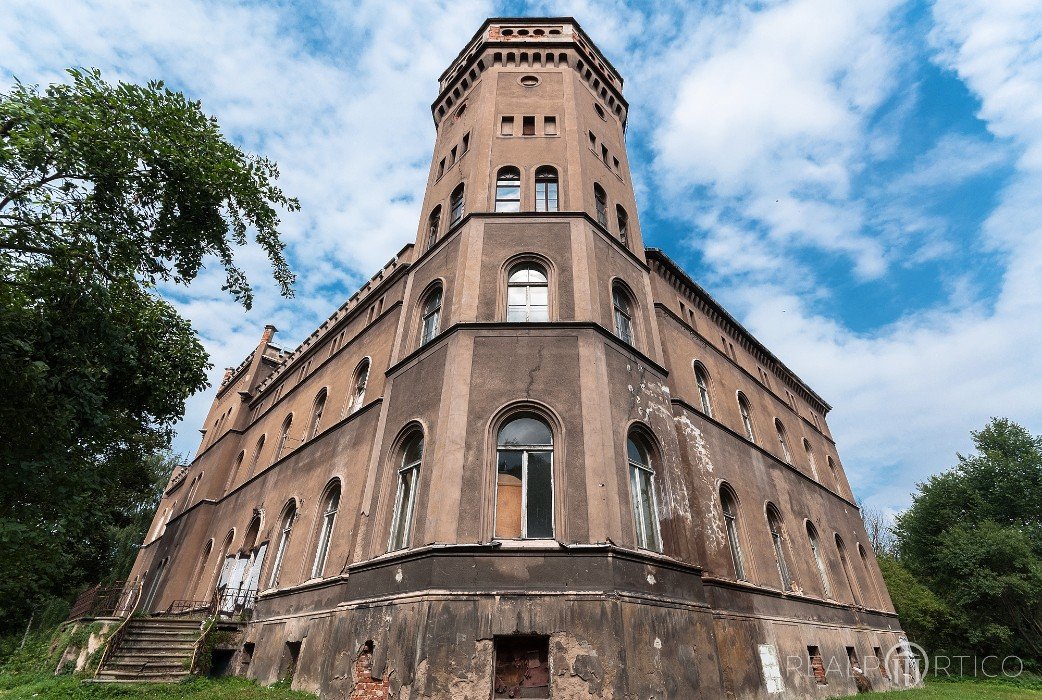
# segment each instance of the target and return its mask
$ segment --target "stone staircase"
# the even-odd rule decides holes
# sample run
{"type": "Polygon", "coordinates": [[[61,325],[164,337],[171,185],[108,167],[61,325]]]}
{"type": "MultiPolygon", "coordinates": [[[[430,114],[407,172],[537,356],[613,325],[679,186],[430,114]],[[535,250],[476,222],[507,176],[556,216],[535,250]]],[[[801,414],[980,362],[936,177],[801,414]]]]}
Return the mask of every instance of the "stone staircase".
{"type": "Polygon", "coordinates": [[[196,644],[200,638],[203,619],[196,617],[137,617],[128,621],[114,648],[107,654],[93,681],[105,683],[148,682],[176,682],[188,676],[196,644]]]}

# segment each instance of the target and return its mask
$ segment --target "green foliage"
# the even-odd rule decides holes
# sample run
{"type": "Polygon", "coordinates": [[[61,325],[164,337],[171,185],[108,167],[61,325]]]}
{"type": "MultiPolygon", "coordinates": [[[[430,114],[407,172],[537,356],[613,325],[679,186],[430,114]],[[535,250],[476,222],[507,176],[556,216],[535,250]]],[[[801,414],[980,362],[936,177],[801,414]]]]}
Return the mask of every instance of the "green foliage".
{"type": "MultiPolygon", "coordinates": [[[[982,430],[972,433],[977,452],[969,456],[958,455],[958,466],[921,484],[910,509],[898,517],[897,531],[902,565],[940,600],[950,612],[944,617],[948,629],[944,643],[947,651],[1020,656],[1037,664],[1042,658],[1042,437],[1035,437],[1022,427],[1006,419],[994,419],[982,430]]],[[[911,608],[931,607],[922,599],[911,608]]]]}
{"type": "Polygon", "coordinates": [[[903,628],[911,640],[932,651],[940,651],[948,647],[947,632],[953,614],[949,607],[914,577],[896,558],[885,555],[878,555],[877,560],[903,628]]]}
{"type": "Polygon", "coordinates": [[[245,154],[223,137],[216,121],[202,112],[200,105],[154,81],[145,86],[105,83],[98,72],[72,70],[70,83],[39,88],[18,83],[0,97],[0,387],[0,558],[6,566],[0,581],[0,634],[15,632],[34,613],[92,583],[125,575],[153,511],[158,491],[174,464],[163,453],[190,394],[205,388],[209,360],[190,323],[154,291],[158,282],[190,283],[212,258],[224,266],[226,290],[249,308],[253,292],[234,260],[233,248],[246,244],[248,230],[270,259],[278,285],[288,296],[293,278],[283,257],[278,210],[300,208],[277,187],[278,167],[266,159],[245,154]]]}

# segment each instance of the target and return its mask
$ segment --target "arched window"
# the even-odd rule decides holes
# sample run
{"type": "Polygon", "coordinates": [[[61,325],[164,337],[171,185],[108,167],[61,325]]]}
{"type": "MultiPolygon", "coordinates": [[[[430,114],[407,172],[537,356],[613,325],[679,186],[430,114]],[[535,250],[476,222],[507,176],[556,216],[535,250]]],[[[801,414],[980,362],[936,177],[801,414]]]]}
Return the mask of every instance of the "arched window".
{"type": "Polygon", "coordinates": [[[313,407],[312,415],[308,431],[308,439],[314,438],[318,433],[321,427],[322,418],[328,394],[326,389],[322,389],[316,397],[313,407]]]}
{"type": "Polygon", "coordinates": [[[741,580],[746,580],[746,573],[744,569],[744,562],[739,535],[737,499],[732,491],[725,484],[719,492],[726,534],[736,579],[741,580]]]}
{"type": "Polygon", "coordinates": [[[793,460],[787,441],[785,429],[780,420],[776,418],[775,421],[775,425],[781,451],[785,462],[791,465],[793,464],[793,460]]]}
{"type": "Polygon", "coordinates": [[[628,292],[619,284],[615,284],[612,291],[614,323],[616,335],[625,342],[632,345],[634,344],[632,304],[628,292]]]}
{"type": "Polygon", "coordinates": [[[709,377],[704,367],[701,363],[696,361],[694,364],[694,371],[702,410],[705,415],[711,418],[713,417],[712,405],[709,388],[709,377]]]}
{"type": "Polygon", "coordinates": [[[520,212],[520,195],[521,189],[519,168],[508,166],[500,169],[497,175],[495,205],[495,212],[520,212]]]}
{"type": "Polygon", "coordinates": [[[549,320],[548,307],[548,282],[545,268],[534,263],[522,263],[510,269],[508,277],[507,302],[507,322],[544,322],[549,320]]]}
{"type": "Polygon", "coordinates": [[[831,590],[827,573],[823,558],[820,550],[816,528],[809,520],[806,524],[807,535],[824,596],[831,599],[831,590]]]}
{"type": "Polygon", "coordinates": [[[536,197],[536,211],[545,212],[555,212],[559,210],[558,191],[559,186],[558,171],[550,166],[541,166],[536,171],[535,175],[536,197]]]}
{"type": "Polygon", "coordinates": [[[428,218],[427,229],[427,239],[426,248],[430,249],[438,239],[441,216],[441,205],[437,205],[433,210],[428,218]]]}
{"type": "Polygon", "coordinates": [[[750,441],[755,442],[755,437],[748,402],[744,394],[738,391],[737,398],[741,419],[746,436],[750,441]]]}
{"type": "Polygon", "coordinates": [[[337,483],[329,488],[322,503],[321,517],[314,560],[311,572],[311,578],[318,578],[322,577],[325,567],[335,521],[339,506],[340,494],[340,487],[337,483]]]}
{"type": "Polygon", "coordinates": [[[815,480],[819,480],[816,462],[816,458],[813,450],[809,442],[806,438],[802,438],[803,446],[805,450],[812,475],[815,480]]]}
{"type": "Polygon", "coordinates": [[[784,537],[780,515],[773,504],[767,504],[766,514],[773,545],[778,569],[783,590],[792,592],[794,581],[786,561],[784,537]]]}
{"type": "Polygon", "coordinates": [[[831,456],[827,455],[827,464],[834,480],[836,485],[838,491],[839,485],[839,479],[834,460],[831,456]]]}
{"type": "Polygon", "coordinates": [[[863,546],[859,542],[857,547],[866,579],[867,580],[873,596],[873,600],[877,601],[877,605],[880,601],[879,592],[875,584],[875,580],[872,574],[867,555],[863,546]]]}
{"type": "Polygon", "coordinates": [[[551,428],[541,419],[531,415],[523,415],[512,419],[499,430],[497,442],[497,492],[495,522],[495,537],[500,538],[553,538],[553,493],[552,478],[553,438],[551,428]]]}
{"type": "Polygon", "coordinates": [[[630,471],[632,496],[638,547],[661,552],[661,538],[657,513],[657,505],[654,481],[654,472],[650,450],[646,441],[642,436],[631,433],[627,441],[627,454],[630,471]]]}
{"type": "Polygon", "coordinates": [[[461,183],[453,190],[450,196],[450,226],[453,226],[463,219],[464,211],[464,185],[461,183]]]}
{"type": "Polygon", "coordinates": [[[428,293],[422,308],[421,331],[420,346],[424,345],[431,341],[437,334],[439,330],[439,326],[442,298],[442,292],[441,287],[437,287],[428,293]]]}
{"type": "Polygon", "coordinates": [[[607,196],[603,188],[598,184],[594,182],[594,192],[597,222],[606,228],[608,227],[608,219],[607,196]]]}
{"type": "Polygon", "coordinates": [[[853,601],[857,605],[862,605],[862,598],[851,569],[846,553],[844,542],[838,533],[835,536],[835,541],[841,564],[853,601]]]}
{"type": "Polygon", "coordinates": [[[269,580],[269,589],[277,586],[282,564],[293,526],[296,516],[296,505],[295,501],[291,499],[284,510],[280,528],[279,538],[272,570],[269,580]]]}
{"type": "Polygon", "coordinates": [[[245,451],[243,450],[237,456],[232,469],[229,473],[223,492],[227,493],[230,489],[242,467],[245,457],[245,451]]]}
{"type": "Polygon", "coordinates": [[[274,456],[272,461],[274,462],[281,458],[285,453],[290,439],[289,435],[293,420],[293,415],[292,413],[287,416],[284,422],[281,429],[274,456]]]}
{"type": "Polygon", "coordinates": [[[417,431],[406,440],[402,449],[402,460],[399,470],[389,546],[389,552],[407,548],[409,544],[420,468],[422,460],[424,442],[422,433],[417,431]]]}
{"type": "Polygon", "coordinates": [[[358,410],[364,405],[364,401],[370,367],[370,361],[366,358],[360,364],[355,373],[354,380],[354,386],[348,410],[349,414],[358,410]]]}
{"type": "Polygon", "coordinates": [[[266,434],[261,436],[258,440],[253,454],[251,460],[247,474],[247,478],[249,478],[254,474],[259,461],[259,458],[264,446],[266,439],[266,434]]]}
{"type": "Polygon", "coordinates": [[[621,205],[617,205],[616,208],[617,219],[619,238],[623,244],[628,244],[628,216],[626,210],[621,205]]]}

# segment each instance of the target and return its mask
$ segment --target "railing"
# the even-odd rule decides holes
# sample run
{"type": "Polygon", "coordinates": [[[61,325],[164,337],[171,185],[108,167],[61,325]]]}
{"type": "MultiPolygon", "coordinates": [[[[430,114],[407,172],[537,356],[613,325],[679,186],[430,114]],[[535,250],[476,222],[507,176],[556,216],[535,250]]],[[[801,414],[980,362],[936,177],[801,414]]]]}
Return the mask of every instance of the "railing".
{"type": "Polygon", "coordinates": [[[189,600],[179,599],[171,603],[165,610],[153,613],[152,614],[158,616],[175,616],[195,613],[209,616],[213,614],[215,610],[213,600],[189,600]]]}
{"type": "Polygon", "coordinates": [[[141,583],[131,585],[126,606],[119,612],[124,618],[115,631],[106,639],[104,650],[96,668],[94,672],[94,677],[98,676],[105,663],[111,656],[113,652],[120,644],[141,600],[141,583]]]}
{"type": "Polygon", "coordinates": [[[136,604],[139,591],[138,587],[134,586],[127,588],[124,581],[119,581],[107,586],[96,585],[80,594],[71,608],[68,620],[74,620],[87,617],[125,616],[136,604]]]}
{"type": "Polygon", "coordinates": [[[215,591],[214,600],[215,612],[220,616],[233,616],[237,614],[244,614],[252,611],[256,604],[258,591],[254,589],[226,589],[215,591]]]}

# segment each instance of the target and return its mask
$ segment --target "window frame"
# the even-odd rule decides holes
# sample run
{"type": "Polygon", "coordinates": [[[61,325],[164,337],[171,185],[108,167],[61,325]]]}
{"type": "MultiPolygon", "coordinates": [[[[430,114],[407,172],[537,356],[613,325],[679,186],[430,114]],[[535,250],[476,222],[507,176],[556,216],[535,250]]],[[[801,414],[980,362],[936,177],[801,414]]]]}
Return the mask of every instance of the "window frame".
{"type": "Polygon", "coordinates": [[[657,452],[651,440],[639,430],[630,430],[627,435],[626,452],[629,471],[631,493],[637,548],[662,554],[663,545],[658,507],[654,463],[657,452]],[[649,540],[645,522],[644,503],[641,497],[642,491],[638,485],[641,474],[645,477],[650,490],[649,497],[651,511],[649,520],[653,523],[652,539],[649,540]],[[639,452],[643,451],[647,464],[638,463],[630,456],[629,445],[632,441],[639,452]]]}
{"type": "Polygon", "coordinates": [[[505,287],[506,291],[504,320],[509,323],[543,323],[551,321],[551,290],[549,266],[542,259],[536,258],[522,258],[510,261],[505,270],[506,274],[505,287]],[[533,320],[531,310],[534,306],[531,302],[531,288],[546,288],[545,318],[533,320]],[[511,282],[512,277],[524,268],[533,269],[542,274],[544,282],[511,282]],[[516,289],[521,288],[526,290],[526,304],[522,307],[510,303],[510,292],[511,288],[516,289]],[[524,308],[526,313],[526,318],[522,320],[511,320],[510,316],[511,308],[524,308]]]}
{"type": "Polygon", "coordinates": [[[636,305],[628,288],[620,280],[615,280],[611,286],[612,304],[612,312],[614,335],[627,344],[636,347],[636,327],[634,310],[636,305]],[[625,319],[626,333],[623,332],[623,325],[619,319],[625,319]],[[624,306],[619,304],[620,298],[624,302],[624,306]]]}
{"type": "Polygon", "coordinates": [[[703,414],[712,419],[714,417],[710,387],[711,379],[707,370],[702,362],[696,359],[693,363],[693,370],[696,381],[696,386],[703,414]]]}
{"type": "Polygon", "coordinates": [[[426,446],[424,433],[417,428],[408,432],[399,445],[398,452],[401,456],[401,463],[397,470],[396,489],[387,552],[394,552],[410,549],[416,502],[420,479],[420,471],[426,446]],[[404,477],[407,472],[413,472],[408,499],[404,512],[402,501],[405,481],[404,477]],[[409,450],[414,440],[419,440],[419,455],[415,460],[408,462],[409,450]],[[404,526],[400,527],[404,516],[404,526]],[[396,536],[400,533],[401,537],[396,536]]]}
{"type": "Polygon", "coordinates": [[[495,491],[492,527],[494,540],[501,541],[542,540],[555,539],[557,532],[557,521],[555,470],[555,460],[557,441],[553,423],[541,414],[528,411],[517,411],[511,413],[498,422],[495,445],[495,476],[497,487],[495,491]],[[497,534],[500,507],[498,493],[499,460],[501,452],[520,453],[522,457],[522,468],[520,510],[521,515],[520,532],[519,537],[502,537],[497,534]],[[534,537],[529,534],[528,511],[528,491],[530,480],[528,474],[529,457],[531,453],[549,454],[550,516],[550,535],[534,537]],[[501,445],[500,438],[502,431],[513,422],[525,418],[529,418],[542,423],[550,434],[550,444],[501,445]]]}
{"type": "Polygon", "coordinates": [[[464,183],[460,182],[452,191],[450,195],[450,215],[449,226],[450,228],[461,222],[465,215],[465,193],[466,189],[464,183]]]}
{"type": "Polygon", "coordinates": [[[535,212],[560,212],[560,179],[559,170],[551,165],[542,165],[536,168],[534,176],[535,192],[535,212]],[[554,208],[549,208],[552,202],[554,208]],[[551,188],[553,197],[550,196],[551,188]]]}
{"type": "Polygon", "coordinates": [[[351,415],[359,410],[363,406],[368,383],[369,374],[371,370],[371,359],[368,357],[362,359],[356,367],[353,377],[351,392],[348,405],[347,415],[351,415]]]}
{"type": "Polygon", "coordinates": [[[319,433],[321,429],[321,422],[328,402],[329,394],[327,387],[323,387],[316,396],[312,408],[312,414],[308,429],[307,438],[308,441],[313,440],[319,433]]]}
{"type": "Polygon", "coordinates": [[[318,522],[317,539],[312,563],[310,579],[323,578],[325,568],[328,562],[328,558],[332,536],[339,508],[342,491],[338,480],[326,487],[321,502],[320,518],[318,522]]]}
{"type": "Polygon", "coordinates": [[[754,444],[756,444],[755,432],[751,417],[751,411],[749,407],[748,400],[743,392],[739,391],[736,394],[736,399],[738,404],[740,416],[747,439],[754,444]]]}
{"type": "Polygon", "coordinates": [[[428,217],[427,221],[426,232],[427,238],[425,250],[430,250],[435,244],[439,237],[441,223],[442,209],[441,204],[437,204],[432,210],[428,217]]]}
{"type": "Polygon", "coordinates": [[[718,496],[721,506],[721,515],[724,523],[725,535],[730,553],[732,566],[737,581],[749,581],[742,545],[740,518],[740,502],[732,487],[724,481],[718,490],[718,496]]]}
{"type": "Polygon", "coordinates": [[[522,179],[520,167],[511,165],[504,165],[497,170],[495,179],[494,204],[493,212],[498,213],[516,214],[522,212],[522,179]],[[508,190],[510,191],[509,196],[502,194],[508,190]]]}
{"type": "Polygon", "coordinates": [[[280,522],[279,539],[277,543],[272,569],[269,577],[268,588],[276,588],[284,561],[285,554],[298,512],[296,500],[291,498],[284,507],[280,522]]]}
{"type": "Polygon", "coordinates": [[[272,462],[273,464],[287,454],[286,449],[286,444],[289,439],[289,434],[292,427],[294,416],[292,412],[288,414],[281,427],[278,442],[276,446],[276,450],[272,462]]]}
{"type": "Polygon", "coordinates": [[[440,331],[441,315],[444,297],[442,284],[435,284],[421,297],[422,301],[420,308],[420,334],[419,347],[423,347],[435,339],[440,331]],[[433,299],[437,299],[437,303],[431,306],[433,299]]]}
{"type": "Polygon", "coordinates": [[[783,423],[776,417],[774,421],[777,435],[783,458],[786,464],[791,466],[795,466],[794,460],[788,444],[786,430],[783,423]]]}
{"type": "Polygon", "coordinates": [[[607,194],[603,187],[598,183],[594,181],[593,186],[595,205],[595,217],[597,221],[603,228],[608,229],[609,225],[608,214],[608,203],[607,194]]]}
{"type": "Polygon", "coordinates": [[[786,557],[787,542],[783,523],[780,512],[773,503],[768,502],[765,507],[765,514],[768,525],[768,529],[771,537],[779,576],[782,583],[782,590],[790,593],[795,591],[798,584],[786,557]]]}
{"type": "Polygon", "coordinates": [[[805,528],[815,565],[818,574],[824,597],[828,599],[832,599],[831,583],[828,575],[827,568],[823,559],[820,547],[820,540],[816,526],[808,519],[805,524],[805,528]]]}

